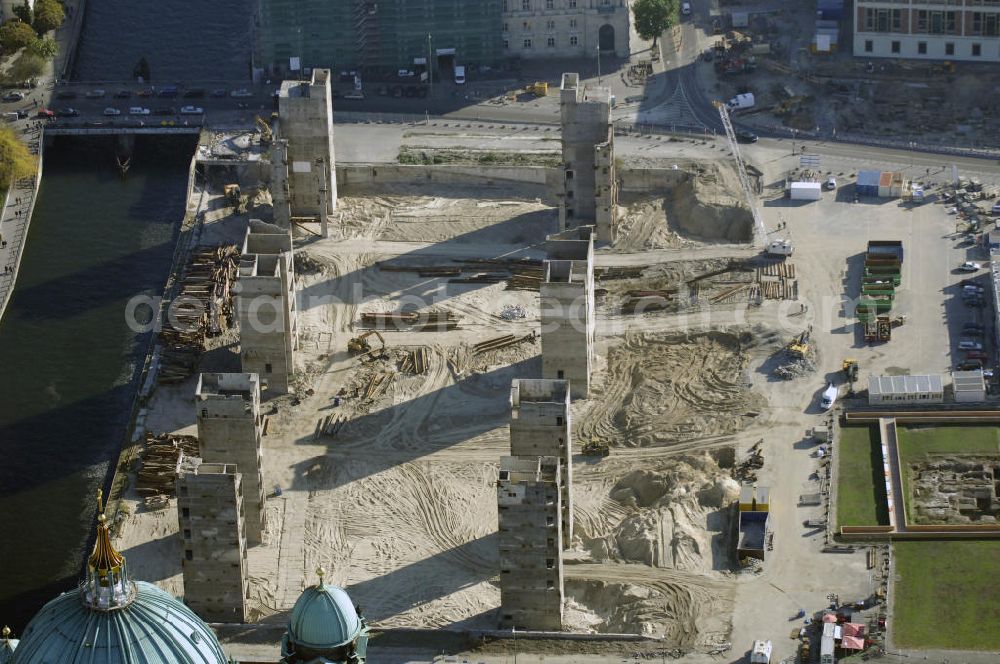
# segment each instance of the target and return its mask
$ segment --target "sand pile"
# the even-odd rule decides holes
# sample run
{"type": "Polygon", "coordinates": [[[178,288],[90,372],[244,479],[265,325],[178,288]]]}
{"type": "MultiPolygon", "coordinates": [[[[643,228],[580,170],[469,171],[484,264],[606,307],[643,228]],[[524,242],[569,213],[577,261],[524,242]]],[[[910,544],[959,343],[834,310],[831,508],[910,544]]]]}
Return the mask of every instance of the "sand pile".
{"type": "Polygon", "coordinates": [[[619,519],[609,519],[611,526],[597,533],[592,521],[580,520],[577,530],[584,548],[593,559],[640,563],[652,566],[705,573],[728,566],[727,528],[723,524],[727,517],[727,508],[738,497],[738,485],[708,454],[678,457],[662,468],[633,470],[622,477],[610,488],[608,497],[615,505],[610,509],[619,519]],[[714,533],[708,529],[709,515],[719,513],[712,527],[719,531],[714,533]]]}
{"type": "Polygon", "coordinates": [[[618,209],[617,236],[612,248],[614,251],[631,252],[654,249],[674,248],[692,244],[670,229],[668,225],[666,200],[661,197],[643,197],[627,202],[624,195],[618,209]]]}
{"type": "Polygon", "coordinates": [[[750,356],[740,350],[740,343],[734,335],[713,332],[687,335],[639,335],[631,337],[609,352],[606,371],[597,375],[593,398],[578,418],[577,439],[582,443],[590,441],[603,442],[613,447],[638,447],[670,444],[708,436],[734,433],[744,428],[756,415],[764,404],[761,397],[751,392],[745,374],[750,356]]]}
{"type": "Polygon", "coordinates": [[[714,165],[705,165],[696,173],[676,186],[672,191],[667,207],[668,218],[680,234],[698,239],[731,242],[751,242],[753,235],[753,219],[750,211],[739,199],[740,185],[735,175],[730,169],[721,169],[714,165]]]}

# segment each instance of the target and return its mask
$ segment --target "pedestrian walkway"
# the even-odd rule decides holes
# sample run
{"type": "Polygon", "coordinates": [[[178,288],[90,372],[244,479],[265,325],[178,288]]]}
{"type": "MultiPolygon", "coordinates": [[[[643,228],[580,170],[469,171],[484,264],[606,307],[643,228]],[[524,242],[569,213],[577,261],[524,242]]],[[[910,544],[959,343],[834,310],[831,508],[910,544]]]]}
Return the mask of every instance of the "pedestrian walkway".
{"type": "MultiPolygon", "coordinates": [[[[12,294],[25,244],[36,191],[36,178],[41,177],[39,172],[34,176],[12,182],[3,209],[0,213],[0,321],[5,311],[7,304],[12,294]]],[[[40,153],[42,137],[42,123],[33,119],[17,121],[14,128],[20,139],[25,142],[31,153],[37,157],[40,153]]]]}

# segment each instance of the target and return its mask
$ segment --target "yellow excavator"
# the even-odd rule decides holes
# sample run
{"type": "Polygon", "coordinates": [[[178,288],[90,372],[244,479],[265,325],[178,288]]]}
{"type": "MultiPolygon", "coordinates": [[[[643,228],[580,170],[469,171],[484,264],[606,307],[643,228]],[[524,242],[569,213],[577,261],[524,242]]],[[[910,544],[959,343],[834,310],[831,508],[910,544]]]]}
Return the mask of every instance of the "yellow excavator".
{"type": "Polygon", "coordinates": [[[859,364],[857,360],[852,358],[843,359],[842,366],[842,370],[845,378],[849,384],[849,394],[854,394],[854,385],[858,378],[859,370],[859,364]]]}
{"type": "Polygon", "coordinates": [[[352,338],[348,341],[347,349],[349,353],[354,355],[361,354],[368,355],[372,358],[377,358],[384,354],[386,348],[386,344],[383,336],[376,330],[370,330],[356,337],[352,338]],[[379,348],[373,349],[367,338],[373,335],[378,339],[381,345],[379,348]]]}
{"type": "Polygon", "coordinates": [[[811,324],[807,329],[793,339],[788,345],[788,349],[791,354],[798,357],[803,358],[808,354],[809,350],[810,337],[812,330],[811,324]]]}
{"type": "Polygon", "coordinates": [[[262,146],[270,145],[273,141],[273,132],[268,122],[267,122],[259,116],[255,116],[255,123],[260,132],[260,140],[262,146]]]}

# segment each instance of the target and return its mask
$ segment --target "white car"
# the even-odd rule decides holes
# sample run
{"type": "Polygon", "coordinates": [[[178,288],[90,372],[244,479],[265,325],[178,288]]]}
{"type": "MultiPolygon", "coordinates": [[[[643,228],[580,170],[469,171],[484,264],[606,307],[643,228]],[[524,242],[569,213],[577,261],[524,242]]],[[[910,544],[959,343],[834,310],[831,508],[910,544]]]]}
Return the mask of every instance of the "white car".
{"type": "Polygon", "coordinates": [[[199,115],[204,113],[204,109],[200,107],[192,106],[183,106],[180,110],[180,114],[187,115],[199,115]]]}
{"type": "Polygon", "coordinates": [[[245,98],[252,97],[253,93],[246,89],[236,89],[238,90],[233,90],[230,94],[231,97],[238,98],[245,98]]]}
{"type": "Polygon", "coordinates": [[[121,110],[116,108],[108,107],[103,110],[103,115],[108,116],[117,116],[121,115],[121,110]]]}
{"type": "Polygon", "coordinates": [[[398,77],[403,78],[409,78],[415,76],[415,72],[411,70],[405,69],[400,69],[397,73],[398,77]]]}
{"type": "Polygon", "coordinates": [[[835,190],[837,187],[837,182],[835,176],[830,176],[824,184],[824,188],[829,191],[835,190]]]}
{"type": "Polygon", "coordinates": [[[130,115],[150,115],[150,109],[141,107],[132,107],[128,110],[130,115]]]}
{"type": "Polygon", "coordinates": [[[824,410],[830,410],[833,406],[839,394],[838,388],[831,381],[822,395],[821,404],[821,408],[824,410]]]}
{"type": "Polygon", "coordinates": [[[974,262],[970,262],[968,261],[961,264],[958,269],[963,272],[974,272],[978,271],[982,268],[981,264],[974,262]]]}
{"type": "Polygon", "coordinates": [[[692,12],[692,8],[690,2],[681,2],[681,13],[685,15],[690,15],[692,12]]]}

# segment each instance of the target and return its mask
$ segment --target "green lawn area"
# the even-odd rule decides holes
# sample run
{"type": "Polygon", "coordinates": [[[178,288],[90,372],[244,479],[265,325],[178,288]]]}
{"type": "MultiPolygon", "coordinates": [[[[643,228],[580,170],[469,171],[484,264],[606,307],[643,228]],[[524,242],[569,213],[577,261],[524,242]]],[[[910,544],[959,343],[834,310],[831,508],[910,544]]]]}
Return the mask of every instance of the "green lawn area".
{"type": "Polygon", "coordinates": [[[837,501],[837,516],[838,526],[889,525],[889,520],[884,482],[880,446],[877,426],[852,426],[842,428],[837,444],[838,472],[837,501]]]}
{"type": "Polygon", "coordinates": [[[982,650],[1000,650],[1000,603],[996,600],[1000,592],[1000,540],[986,541],[912,541],[898,542],[893,545],[896,569],[893,606],[893,639],[896,645],[904,647],[982,650]]]}
{"type": "MultiPolygon", "coordinates": [[[[932,427],[902,426],[897,427],[898,446],[902,477],[907,498],[910,494],[909,481],[909,464],[918,461],[927,454],[1000,454],[1000,427],[989,426],[936,425],[932,427]]],[[[912,519],[908,500],[905,500],[905,507],[908,521],[912,519]]]]}

